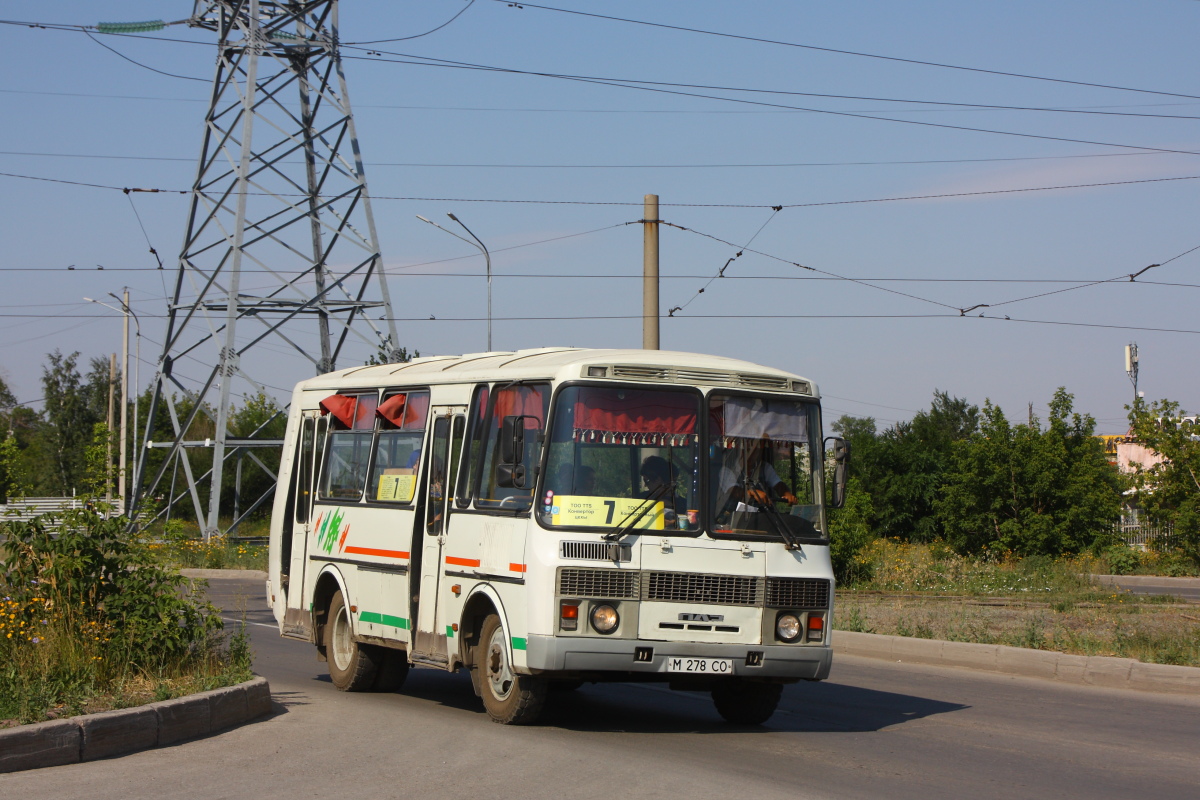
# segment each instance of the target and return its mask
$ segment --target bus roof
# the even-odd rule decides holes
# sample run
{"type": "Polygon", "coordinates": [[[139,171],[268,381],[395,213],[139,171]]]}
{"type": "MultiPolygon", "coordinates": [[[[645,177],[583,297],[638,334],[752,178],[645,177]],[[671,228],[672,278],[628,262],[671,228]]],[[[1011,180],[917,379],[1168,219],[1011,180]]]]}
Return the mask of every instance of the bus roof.
{"type": "Polygon", "coordinates": [[[801,376],[739,359],[674,351],[631,349],[594,349],[547,347],[516,351],[421,357],[408,362],[349,368],[311,378],[301,383],[297,389],[338,389],[348,384],[385,386],[418,383],[449,383],[580,378],[589,366],[609,366],[606,377],[610,379],[696,385],[726,386],[774,391],[798,391],[792,381],[808,384],[807,396],[818,396],[817,385],[801,376]]]}

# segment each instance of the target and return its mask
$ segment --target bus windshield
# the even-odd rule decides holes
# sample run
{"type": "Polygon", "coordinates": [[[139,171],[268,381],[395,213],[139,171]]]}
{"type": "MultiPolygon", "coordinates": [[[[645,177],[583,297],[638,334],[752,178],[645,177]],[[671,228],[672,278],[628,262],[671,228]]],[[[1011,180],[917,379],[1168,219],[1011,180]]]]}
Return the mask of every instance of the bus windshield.
{"type": "Polygon", "coordinates": [[[635,530],[648,530],[698,535],[700,530],[699,477],[699,393],[692,390],[647,389],[627,387],[573,386],[563,389],[555,399],[546,475],[538,508],[541,523],[549,527],[611,530],[625,524],[635,530]]]}
{"type": "Polygon", "coordinates": [[[812,442],[820,440],[817,405],[789,398],[712,394],[708,401],[709,507],[708,519],[712,536],[719,538],[765,538],[790,540],[823,538],[823,526],[816,494],[812,442]]]}

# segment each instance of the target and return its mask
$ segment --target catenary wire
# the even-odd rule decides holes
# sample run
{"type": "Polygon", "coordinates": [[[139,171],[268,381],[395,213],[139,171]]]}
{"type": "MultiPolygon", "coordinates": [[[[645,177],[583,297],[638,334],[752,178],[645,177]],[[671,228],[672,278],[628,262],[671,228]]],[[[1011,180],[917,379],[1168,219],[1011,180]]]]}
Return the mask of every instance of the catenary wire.
{"type": "Polygon", "coordinates": [[[1200,97],[1185,94],[1056,78],[934,62],[817,46],[727,33],[605,15],[589,12],[525,3],[515,3],[510,0],[491,0],[512,6],[557,12],[633,24],[767,44],[824,52],[946,69],[967,71],[993,75],[1082,86],[1196,99],[1200,97]]]}

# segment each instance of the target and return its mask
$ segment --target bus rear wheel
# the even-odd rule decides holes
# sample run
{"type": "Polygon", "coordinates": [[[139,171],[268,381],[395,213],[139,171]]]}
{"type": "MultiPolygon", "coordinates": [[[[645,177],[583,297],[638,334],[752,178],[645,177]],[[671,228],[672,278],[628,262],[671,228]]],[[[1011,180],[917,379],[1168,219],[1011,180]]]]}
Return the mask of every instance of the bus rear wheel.
{"type": "Polygon", "coordinates": [[[481,697],[489,717],[495,722],[502,724],[529,724],[535,721],[543,707],[548,688],[547,681],[543,678],[519,674],[513,671],[509,656],[505,632],[497,614],[487,616],[482,626],[479,642],[475,649],[475,667],[477,671],[481,697]]]}
{"type": "Polygon", "coordinates": [[[334,595],[331,601],[325,631],[325,643],[329,674],[335,687],[343,691],[367,691],[373,688],[378,668],[378,657],[374,648],[354,642],[349,612],[340,589],[334,595]]]}
{"type": "Polygon", "coordinates": [[[718,682],[713,688],[711,694],[718,713],[729,723],[744,725],[759,725],[764,723],[774,714],[782,695],[782,684],[753,682],[737,678],[731,678],[718,682]]]}

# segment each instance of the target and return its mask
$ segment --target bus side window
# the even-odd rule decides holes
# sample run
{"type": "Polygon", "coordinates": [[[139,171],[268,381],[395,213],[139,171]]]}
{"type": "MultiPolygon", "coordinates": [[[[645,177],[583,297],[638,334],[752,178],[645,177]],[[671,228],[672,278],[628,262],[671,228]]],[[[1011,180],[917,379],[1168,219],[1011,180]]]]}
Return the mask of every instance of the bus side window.
{"type": "Polygon", "coordinates": [[[321,494],[322,499],[348,500],[357,502],[362,498],[367,478],[375,427],[375,410],[377,406],[377,396],[372,394],[346,396],[354,401],[340,416],[335,416],[334,429],[329,438],[328,454],[321,494]]]}
{"type": "Polygon", "coordinates": [[[374,458],[368,483],[368,498],[375,501],[409,503],[413,500],[428,415],[430,395],[428,391],[410,391],[387,394],[375,412],[378,417],[374,458]]]}
{"type": "Polygon", "coordinates": [[[544,429],[550,394],[550,387],[544,384],[505,386],[496,392],[486,425],[487,439],[482,467],[477,507],[511,510],[528,510],[532,504],[532,495],[536,481],[536,473],[540,459],[540,435],[544,429]],[[504,420],[509,417],[523,418],[524,434],[524,450],[520,456],[528,476],[524,488],[500,487],[498,477],[501,434],[504,428],[504,420]]]}
{"type": "Polygon", "coordinates": [[[458,508],[466,508],[470,506],[475,487],[472,478],[477,475],[483,440],[484,425],[490,392],[488,385],[484,384],[476,387],[472,401],[468,426],[469,440],[458,470],[458,478],[456,482],[455,503],[458,508]]]}

